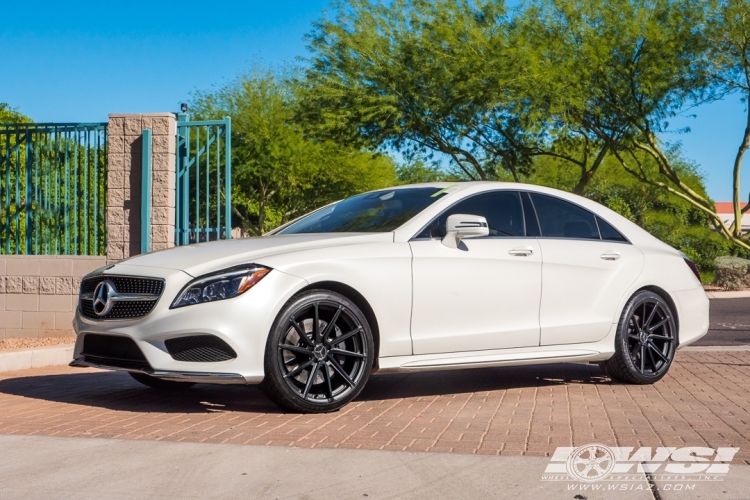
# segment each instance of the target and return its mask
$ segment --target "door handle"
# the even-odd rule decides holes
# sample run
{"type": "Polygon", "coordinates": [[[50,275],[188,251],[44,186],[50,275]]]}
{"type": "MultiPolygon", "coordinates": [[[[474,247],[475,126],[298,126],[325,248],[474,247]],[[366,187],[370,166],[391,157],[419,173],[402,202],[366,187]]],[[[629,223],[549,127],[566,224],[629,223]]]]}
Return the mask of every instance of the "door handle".
{"type": "Polygon", "coordinates": [[[601,259],[606,260],[617,260],[621,258],[621,254],[618,252],[606,252],[602,254],[601,255],[601,259]]]}
{"type": "Polygon", "coordinates": [[[533,254],[533,248],[529,247],[516,247],[518,248],[513,248],[509,250],[508,254],[515,256],[528,256],[533,254]]]}

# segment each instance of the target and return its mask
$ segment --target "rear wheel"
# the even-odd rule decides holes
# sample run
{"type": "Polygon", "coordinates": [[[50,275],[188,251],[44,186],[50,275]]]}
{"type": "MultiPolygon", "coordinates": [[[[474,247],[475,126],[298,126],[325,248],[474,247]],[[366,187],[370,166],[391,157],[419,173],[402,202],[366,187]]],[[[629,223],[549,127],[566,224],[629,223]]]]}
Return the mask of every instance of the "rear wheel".
{"type": "Polygon", "coordinates": [[[142,373],[128,372],[135,380],[151,388],[162,390],[184,390],[189,388],[196,384],[189,382],[182,382],[166,380],[161,379],[142,373]]]}
{"type": "Polygon", "coordinates": [[[637,384],[651,384],[664,377],[672,363],[677,345],[677,330],[673,312],[665,300],[656,293],[644,290],[635,294],[626,305],[619,323],[615,341],[615,355],[600,365],[607,375],[622,382],[637,384]]]}
{"type": "Polygon", "coordinates": [[[374,346],[371,329],[364,315],[355,304],[342,295],[330,291],[312,290],[293,297],[278,316],[268,340],[265,356],[265,377],[262,387],[268,396],[282,407],[293,411],[322,413],[337,410],[355,398],[365,385],[371,372],[374,356],[374,346]]]}

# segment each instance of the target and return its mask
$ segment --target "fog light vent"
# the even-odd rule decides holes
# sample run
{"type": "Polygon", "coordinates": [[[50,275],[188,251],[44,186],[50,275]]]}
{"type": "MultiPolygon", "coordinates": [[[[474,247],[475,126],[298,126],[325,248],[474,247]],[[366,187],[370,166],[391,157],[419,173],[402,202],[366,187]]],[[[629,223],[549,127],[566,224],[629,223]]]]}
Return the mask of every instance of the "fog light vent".
{"type": "Polygon", "coordinates": [[[211,335],[198,335],[174,338],[164,341],[169,353],[175,360],[189,362],[219,362],[237,358],[236,352],[224,341],[218,337],[211,335]]]}

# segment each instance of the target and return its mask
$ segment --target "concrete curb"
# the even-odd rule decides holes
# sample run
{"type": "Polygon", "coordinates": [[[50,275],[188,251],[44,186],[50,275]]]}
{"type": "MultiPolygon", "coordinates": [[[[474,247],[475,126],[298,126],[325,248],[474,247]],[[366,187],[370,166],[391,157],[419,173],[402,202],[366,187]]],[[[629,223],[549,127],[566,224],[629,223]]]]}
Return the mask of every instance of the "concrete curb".
{"type": "Polygon", "coordinates": [[[6,372],[51,366],[66,365],[72,361],[74,344],[65,344],[63,345],[26,349],[7,351],[0,351],[0,372],[6,372]]]}
{"type": "Polygon", "coordinates": [[[707,291],[706,294],[709,299],[723,299],[742,298],[746,298],[750,297],[750,290],[743,290],[741,291],[707,291]]]}

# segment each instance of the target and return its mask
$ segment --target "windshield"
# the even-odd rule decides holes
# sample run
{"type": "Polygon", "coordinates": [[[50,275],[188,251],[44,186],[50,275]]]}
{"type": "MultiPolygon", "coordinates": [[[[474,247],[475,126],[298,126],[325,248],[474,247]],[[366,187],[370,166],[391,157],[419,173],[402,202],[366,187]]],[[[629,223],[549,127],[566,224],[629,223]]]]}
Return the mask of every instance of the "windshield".
{"type": "Polygon", "coordinates": [[[435,187],[420,187],[416,188],[390,189],[368,193],[343,200],[306,216],[278,233],[279,234],[317,233],[348,232],[391,232],[439,199],[446,190],[435,187]]]}

